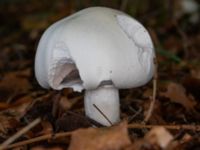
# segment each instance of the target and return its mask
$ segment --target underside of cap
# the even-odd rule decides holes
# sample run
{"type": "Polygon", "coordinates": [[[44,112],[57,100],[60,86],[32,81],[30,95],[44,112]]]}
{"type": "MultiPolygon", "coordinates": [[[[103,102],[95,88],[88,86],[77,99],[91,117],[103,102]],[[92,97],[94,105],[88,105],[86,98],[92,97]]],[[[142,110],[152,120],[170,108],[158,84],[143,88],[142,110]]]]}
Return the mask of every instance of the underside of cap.
{"type": "Polygon", "coordinates": [[[73,88],[74,91],[79,91],[79,92],[83,90],[82,80],[81,80],[78,69],[76,66],[76,64],[73,59],[70,53],[69,49],[65,43],[65,42],[60,41],[55,44],[54,49],[50,52],[52,52],[48,61],[49,62],[48,69],[48,81],[50,85],[53,89],[59,90],[67,87],[72,88],[73,88]]]}

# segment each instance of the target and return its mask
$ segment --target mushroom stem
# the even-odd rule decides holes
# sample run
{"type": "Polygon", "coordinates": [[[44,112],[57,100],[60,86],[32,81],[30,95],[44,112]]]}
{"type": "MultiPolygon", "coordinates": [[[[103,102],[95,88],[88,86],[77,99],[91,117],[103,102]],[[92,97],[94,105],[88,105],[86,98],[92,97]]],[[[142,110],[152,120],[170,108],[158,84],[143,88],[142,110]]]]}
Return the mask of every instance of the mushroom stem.
{"type": "Polygon", "coordinates": [[[85,111],[86,115],[90,118],[96,121],[101,124],[106,126],[110,126],[120,121],[120,113],[119,94],[118,89],[113,86],[109,85],[103,85],[105,86],[101,86],[96,89],[92,90],[86,90],[84,99],[85,111]]]}

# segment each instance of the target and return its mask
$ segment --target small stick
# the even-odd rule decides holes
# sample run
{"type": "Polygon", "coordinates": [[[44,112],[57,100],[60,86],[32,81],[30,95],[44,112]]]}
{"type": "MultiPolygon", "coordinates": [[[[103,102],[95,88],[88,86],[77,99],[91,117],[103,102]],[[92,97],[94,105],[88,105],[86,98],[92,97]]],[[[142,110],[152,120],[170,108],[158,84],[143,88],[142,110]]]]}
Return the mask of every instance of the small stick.
{"type": "Polygon", "coordinates": [[[38,118],[36,119],[25,127],[17,132],[17,133],[12,136],[5,141],[0,145],[0,150],[2,150],[6,148],[6,147],[17,139],[22,135],[24,134],[32,128],[34,127],[41,122],[41,118],[38,118]]]}
{"type": "Polygon", "coordinates": [[[94,104],[93,105],[101,114],[110,124],[112,127],[113,124],[103,112],[94,104]]]}
{"type": "MultiPolygon", "coordinates": [[[[200,131],[200,125],[152,125],[136,124],[128,124],[128,128],[131,129],[135,128],[136,129],[141,129],[148,128],[148,129],[156,127],[162,127],[173,130],[178,130],[182,129],[189,130],[200,131]]],[[[52,137],[52,134],[49,134],[41,136],[38,137],[23,141],[19,142],[9,145],[3,149],[9,149],[17,147],[22,146],[33,143],[43,141],[49,139],[53,138],[52,137]]],[[[53,137],[54,139],[62,137],[71,136],[74,131],[70,132],[66,132],[56,133],[53,137]]]]}
{"type": "Polygon", "coordinates": [[[200,131],[200,125],[151,125],[137,124],[128,124],[128,128],[133,129],[131,128],[140,129],[148,128],[148,129],[156,127],[163,127],[167,129],[176,130],[184,129],[185,130],[189,130],[200,131]]]}
{"type": "MultiPolygon", "coordinates": [[[[48,134],[41,136],[27,140],[26,140],[12,144],[6,147],[6,149],[9,149],[17,147],[26,145],[37,142],[42,141],[49,139],[50,139],[52,138],[52,134],[48,134]]],[[[72,133],[73,132],[60,132],[62,133],[58,133],[53,136],[53,139],[59,138],[62,137],[70,136],[72,133]]]]}
{"type": "Polygon", "coordinates": [[[138,108],[140,109],[136,112],[135,113],[134,115],[130,117],[131,118],[127,120],[129,120],[128,123],[131,123],[133,119],[137,116],[142,112],[142,108],[138,108]]]}
{"type": "Polygon", "coordinates": [[[158,76],[157,71],[157,63],[156,58],[154,58],[154,62],[155,68],[154,72],[153,85],[153,89],[152,100],[150,104],[150,106],[148,110],[147,115],[145,117],[144,121],[143,121],[145,125],[147,123],[151,116],[153,111],[156,100],[157,90],[157,80],[158,76]]]}
{"type": "Polygon", "coordinates": [[[61,92],[59,92],[55,93],[55,95],[53,97],[53,103],[52,114],[55,119],[56,117],[58,114],[59,105],[58,107],[61,97],[61,92]]]}

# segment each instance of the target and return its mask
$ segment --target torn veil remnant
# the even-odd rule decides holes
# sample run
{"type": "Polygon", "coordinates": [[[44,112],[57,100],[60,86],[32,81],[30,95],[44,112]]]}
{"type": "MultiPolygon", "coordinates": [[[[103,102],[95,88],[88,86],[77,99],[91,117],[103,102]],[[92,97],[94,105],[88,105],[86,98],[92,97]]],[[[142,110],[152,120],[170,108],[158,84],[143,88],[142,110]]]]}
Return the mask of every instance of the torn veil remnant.
{"type": "Polygon", "coordinates": [[[146,29],[137,21],[128,15],[120,11],[108,8],[100,7],[92,7],[80,11],[72,15],[57,22],[48,28],[43,35],[39,43],[35,60],[35,71],[36,77],[40,85],[45,88],[52,88],[58,90],[65,88],[72,88],[76,91],[81,91],[85,88],[85,99],[84,97],[85,111],[87,116],[103,125],[110,126],[108,119],[114,124],[120,121],[120,113],[119,94],[118,89],[123,89],[132,88],[144,85],[152,78],[154,70],[154,65],[153,60],[155,56],[152,41],[146,29]],[[107,119],[94,107],[94,105],[100,109],[105,115],[107,119]]]}

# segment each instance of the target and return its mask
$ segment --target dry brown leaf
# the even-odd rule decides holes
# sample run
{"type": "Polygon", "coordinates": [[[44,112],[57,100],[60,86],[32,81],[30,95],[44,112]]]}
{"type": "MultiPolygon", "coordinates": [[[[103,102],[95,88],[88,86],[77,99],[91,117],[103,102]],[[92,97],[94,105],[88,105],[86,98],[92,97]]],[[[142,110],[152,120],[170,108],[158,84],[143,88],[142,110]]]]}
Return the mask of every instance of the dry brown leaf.
{"type": "Polygon", "coordinates": [[[49,134],[53,133],[53,128],[51,123],[47,121],[43,120],[45,121],[43,121],[40,123],[42,127],[42,130],[39,134],[38,132],[38,136],[41,135],[49,134]]]}
{"type": "Polygon", "coordinates": [[[127,125],[128,124],[124,122],[116,126],[108,128],[96,128],[80,129],[74,132],[72,135],[71,144],[70,142],[69,150],[113,150],[118,150],[130,144],[131,142],[128,136],[127,125]]]}
{"type": "MultiPolygon", "coordinates": [[[[187,149],[184,147],[188,144],[186,143],[192,142],[193,138],[192,136],[187,133],[180,139],[176,140],[174,140],[171,142],[170,143],[166,149],[167,150],[178,150],[187,149]]],[[[190,147],[188,150],[191,149],[190,147]]],[[[192,147],[192,144],[191,145],[192,147]]]]}
{"type": "Polygon", "coordinates": [[[21,72],[19,71],[14,72],[6,73],[4,76],[2,80],[0,80],[0,92],[5,94],[1,95],[1,97],[3,100],[6,96],[7,98],[9,97],[13,97],[10,95],[14,95],[13,96],[20,93],[24,93],[28,91],[31,87],[31,85],[28,80],[27,77],[30,76],[30,70],[28,71],[26,70],[21,72]]]}
{"type": "Polygon", "coordinates": [[[153,89],[149,89],[149,88],[145,90],[143,94],[144,97],[147,98],[152,97],[153,89]]]}
{"type": "Polygon", "coordinates": [[[0,114],[0,121],[1,119],[0,126],[0,136],[3,137],[6,135],[7,136],[10,130],[15,130],[18,125],[19,127],[19,123],[14,117],[6,115],[6,114],[4,115],[0,114]]]}
{"type": "Polygon", "coordinates": [[[185,88],[181,85],[177,83],[171,82],[167,85],[167,91],[165,92],[160,93],[160,95],[168,98],[173,102],[181,104],[182,106],[186,108],[187,111],[193,110],[195,105],[196,105],[196,103],[194,99],[190,94],[189,97],[186,93],[186,92],[185,88]]]}
{"type": "MultiPolygon", "coordinates": [[[[161,127],[156,127],[152,129],[144,136],[146,137],[139,139],[134,139],[134,142],[130,145],[125,148],[125,150],[155,150],[166,149],[168,145],[171,145],[173,137],[165,128],[161,127]]],[[[172,150],[171,148],[170,150],[172,150]]]]}
{"type": "Polygon", "coordinates": [[[17,119],[18,117],[18,119],[25,115],[29,107],[29,105],[30,107],[33,101],[33,98],[29,96],[25,96],[20,98],[19,98],[16,103],[13,103],[13,106],[9,109],[8,110],[8,111],[13,113],[13,115],[14,113],[17,119]]]}
{"type": "Polygon", "coordinates": [[[9,107],[11,106],[9,104],[4,102],[0,102],[0,110],[5,109],[9,107]]]}
{"type": "Polygon", "coordinates": [[[192,71],[191,69],[191,74],[193,78],[195,78],[200,79],[200,69],[196,69],[196,71],[194,68],[192,71]]]}
{"type": "Polygon", "coordinates": [[[151,129],[145,137],[146,140],[153,145],[155,145],[155,144],[159,146],[164,149],[165,148],[166,148],[173,139],[173,136],[163,127],[158,127],[151,129]]]}
{"type": "Polygon", "coordinates": [[[62,109],[64,111],[69,110],[72,106],[73,105],[71,101],[68,101],[70,100],[66,97],[62,96],[59,102],[60,109],[62,109]]]}
{"type": "Polygon", "coordinates": [[[182,143],[186,143],[192,140],[192,136],[190,134],[186,133],[182,138],[180,141],[182,143]]]}
{"type": "Polygon", "coordinates": [[[188,92],[189,92],[196,98],[194,99],[200,100],[200,91],[199,93],[200,89],[200,79],[198,78],[187,76],[189,77],[185,77],[182,83],[188,92]]]}
{"type": "Polygon", "coordinates": [[[58,147],[51,147],[53,148],[49,147],[51,148],[46,148],[41,146],[37,146],[30,149],[31,150],[64,150],[63,148],[56,146],[58,147]]]}
{"type": "Polygon", "coordinates": [[[15,129],[21,117],[26,113],[27,109],[30,105],[31,104],[33,99],[32,98],[28,96],[25,96],[21,98],[15,103],[8,109],[0,112],[0,134],[4,134],[5,133],[9,130],[11,129],[15,129]]]}

